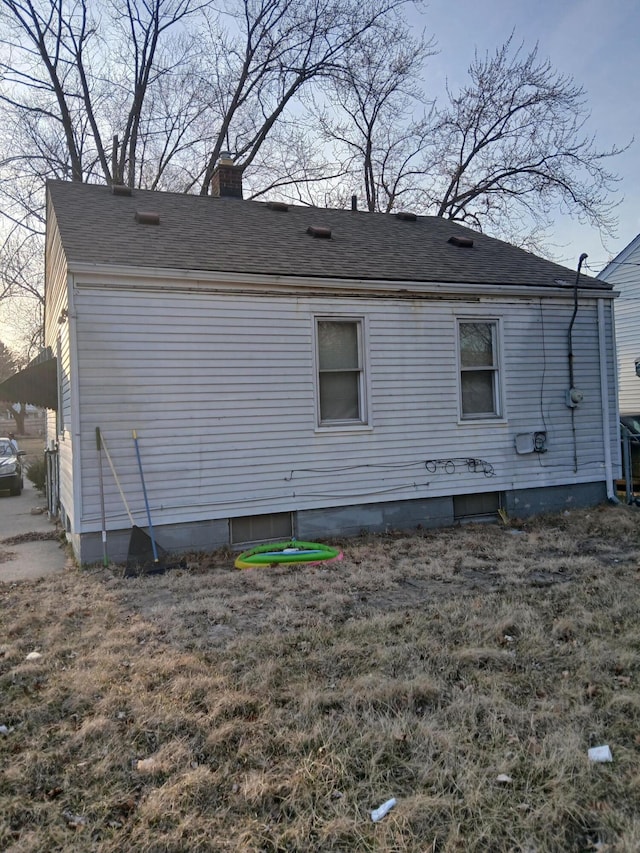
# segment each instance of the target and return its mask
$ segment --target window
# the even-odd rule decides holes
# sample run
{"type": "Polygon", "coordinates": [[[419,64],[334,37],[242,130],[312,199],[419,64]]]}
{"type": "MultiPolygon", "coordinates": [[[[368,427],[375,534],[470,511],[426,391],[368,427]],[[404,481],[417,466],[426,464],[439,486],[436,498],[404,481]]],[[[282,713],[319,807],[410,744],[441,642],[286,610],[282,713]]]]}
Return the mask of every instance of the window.
{"type": "Polygon", "coordinates": [[[501,416],[499,364],[498,351],[498,321],[459,320],[458,327],[461,415],[462,419],[493,418],[501,416]]]}
{"type": "Polygon", "coordinates": [[[361,319],[318,319],[316,327],[318,378],[319,425],[339,425],[362,424],[367,422],[365,402],[363,356],[363,323],[361,319]]]}

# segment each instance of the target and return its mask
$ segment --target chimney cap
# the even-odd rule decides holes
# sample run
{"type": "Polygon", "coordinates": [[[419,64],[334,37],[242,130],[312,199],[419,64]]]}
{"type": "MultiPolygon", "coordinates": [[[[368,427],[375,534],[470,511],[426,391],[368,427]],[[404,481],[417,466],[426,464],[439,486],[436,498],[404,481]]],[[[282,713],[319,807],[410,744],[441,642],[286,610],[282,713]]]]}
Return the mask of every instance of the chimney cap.
{"type": "Polygon", "coordinates": [[[234,163],[232,153],[225,150],[220,152],[219,159],[219,165],[233,165],[234,163]]]}

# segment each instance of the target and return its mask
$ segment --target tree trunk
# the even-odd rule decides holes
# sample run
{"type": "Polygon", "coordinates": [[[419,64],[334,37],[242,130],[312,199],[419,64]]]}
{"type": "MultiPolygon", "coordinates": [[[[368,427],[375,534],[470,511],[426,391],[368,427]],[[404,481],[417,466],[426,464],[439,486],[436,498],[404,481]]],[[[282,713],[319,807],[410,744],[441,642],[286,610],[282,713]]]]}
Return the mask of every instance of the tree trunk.
{"type": "Polygon", "coordinates": [[[25,435],[26,404],[22,403],[17,404],[17,409],[12,405],[10,408],[11,413],[16,425],[15,430],[16,435],[25,435]]]}

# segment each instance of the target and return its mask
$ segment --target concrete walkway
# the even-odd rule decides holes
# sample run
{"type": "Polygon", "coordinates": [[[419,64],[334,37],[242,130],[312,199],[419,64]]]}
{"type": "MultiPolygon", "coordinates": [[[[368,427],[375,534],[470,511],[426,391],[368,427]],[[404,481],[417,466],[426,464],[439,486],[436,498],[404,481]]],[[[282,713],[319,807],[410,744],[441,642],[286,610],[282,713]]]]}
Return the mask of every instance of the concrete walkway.
{"type": "Polygon", "coordinates": [[[54,523],[48,520],[45,499],[25,477],[25,487],[20,497],[11,497],[8,492],[0,492],[0,583],[12,582],[24,580],[32,580],[64,571],[68,564],[72,565],[66,549],[57,537],[53,539],[39,538],[48,535],[56,535],[57,529],[54,523]],[[19,538],[17,542],[13,542],[14,537],[19,538]]]}

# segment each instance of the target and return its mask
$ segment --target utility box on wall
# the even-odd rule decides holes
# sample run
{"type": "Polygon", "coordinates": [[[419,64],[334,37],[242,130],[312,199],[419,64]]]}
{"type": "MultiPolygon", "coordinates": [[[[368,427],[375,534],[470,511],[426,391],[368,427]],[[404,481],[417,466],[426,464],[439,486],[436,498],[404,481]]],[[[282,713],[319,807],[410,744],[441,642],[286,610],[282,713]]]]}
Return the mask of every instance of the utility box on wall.
{"type": "Polygon", "coordinates": [[[514,443],[516,451],[519,455],[523,455],[533,453],[541,453],[546,452],[546,432],[542,431],[535,432],[516,434],[514,443]]]}

